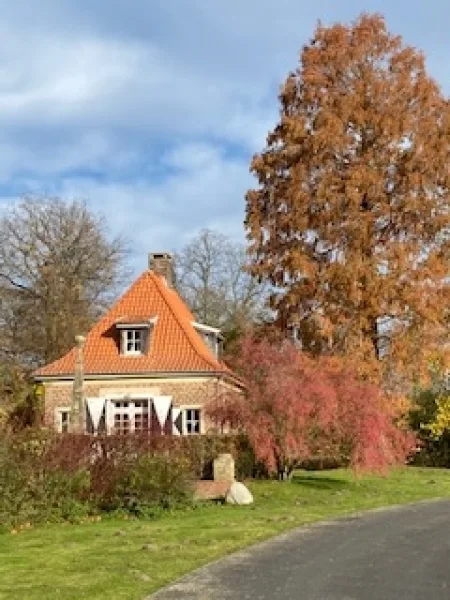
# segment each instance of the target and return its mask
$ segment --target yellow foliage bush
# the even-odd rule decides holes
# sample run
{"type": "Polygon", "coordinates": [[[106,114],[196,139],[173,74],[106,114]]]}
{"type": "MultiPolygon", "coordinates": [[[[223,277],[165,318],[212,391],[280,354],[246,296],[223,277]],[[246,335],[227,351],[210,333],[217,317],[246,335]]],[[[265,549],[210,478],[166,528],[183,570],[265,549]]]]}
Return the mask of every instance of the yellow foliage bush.
{"type": "Polygon", "coordinates": [[[435,401],[436,405],[436,412],[433,421],[423,427],[429,431],[433,438],[438,439],[446,432],[450,432],[450,394],[438,396],[435,401]]]}

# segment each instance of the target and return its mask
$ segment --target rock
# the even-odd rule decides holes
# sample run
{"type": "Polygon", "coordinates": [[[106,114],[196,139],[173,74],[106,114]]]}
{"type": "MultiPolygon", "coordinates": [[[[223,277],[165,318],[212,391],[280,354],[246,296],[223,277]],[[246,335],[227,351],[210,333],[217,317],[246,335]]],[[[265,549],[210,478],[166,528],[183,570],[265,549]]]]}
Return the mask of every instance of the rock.
{"type": "Polygon", "coordinates": [[[254,502],[253,496],[246,486],[242,483],[238,482],[234,482],[230,487],[226,495],[226,502],[230,504],[243,505],[248,505],[254,502]]]}
{"type": "Polygon", "coordinates": [[[204,500],[220,499],[224,499],[229,488],[231,482],[223,481],[216,481],[203,480],[197,481],[194,485],[194,499],[199,501],[204,500]]]}

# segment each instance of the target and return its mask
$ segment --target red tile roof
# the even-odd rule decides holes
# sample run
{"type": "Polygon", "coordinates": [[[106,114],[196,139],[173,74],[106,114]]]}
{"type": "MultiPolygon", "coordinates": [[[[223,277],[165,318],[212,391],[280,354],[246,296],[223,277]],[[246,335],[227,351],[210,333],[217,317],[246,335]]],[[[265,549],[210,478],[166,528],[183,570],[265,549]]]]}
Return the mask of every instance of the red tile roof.
{"type": "MultiPolygon", "coordinates": [[[[151,271],[145,271],[113,306],[105,316],[92,328],[86,338],[84,350],[84,371],[86,375],[128,374],[133,375],[141,374],[183,372],[216,372],[233,375],[224,363],[217,360],[212,352],[192,325],[195,319],[176,291],[168,287],[164,278],[151,271]],[[119,323],[151,321],[156,315],[157,319],[151,328],[149,349],[145,354],[138,356],[128,356],[120,354],[120,330],[115,326],[119,323]]],[[[34,376],[38,379],[47,377],[66,376],[73,376],[75,360],[75,348],[61,358],[37,370],[34,376]]]]}

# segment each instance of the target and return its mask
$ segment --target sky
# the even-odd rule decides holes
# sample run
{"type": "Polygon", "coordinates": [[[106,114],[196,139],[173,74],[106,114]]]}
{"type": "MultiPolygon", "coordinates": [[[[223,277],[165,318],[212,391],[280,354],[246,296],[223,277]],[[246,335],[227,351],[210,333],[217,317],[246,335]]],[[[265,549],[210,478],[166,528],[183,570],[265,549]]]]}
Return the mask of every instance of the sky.
{"type": "Polygon", "coordinates": [[[389,29],[426,54],[428,70],[448,95],[450,91],[448,68],[450,61],[450,5],[447,0],[314,0],[75,0],[0,0],[1,17],[0,82],[0,209],[4,210],[24,194],[51,195],[86,199],[93,211],[103,215],[111,234],[123,234],[131,247],[130,265],[137,273],[146,268],[148,251],[177,251],[203,228],[217,229],[239,243],[244,241],[244,193],[255,183],[248,169],[252,155],[264,148],[266,135],[278,119],[278,89],[288,73],[296,67],[300,49],[311,37],[318,19],[327,24],[352,21],[363,11],[384,13],[389,29]]]}

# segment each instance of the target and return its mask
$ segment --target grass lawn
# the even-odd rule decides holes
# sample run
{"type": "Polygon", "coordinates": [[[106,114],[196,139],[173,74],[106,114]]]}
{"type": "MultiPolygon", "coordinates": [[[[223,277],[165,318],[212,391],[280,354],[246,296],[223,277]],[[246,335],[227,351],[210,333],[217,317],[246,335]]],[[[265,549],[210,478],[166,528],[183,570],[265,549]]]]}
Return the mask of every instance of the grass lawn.
{"type": "Polygon", "coordinates": [[[392,472],[387,478],[371,476],[355,480],[350,473],[343,470],[314,473],[298,472],[292,483],[254,482],[248,484],[255,496],[255,504],[246,508],[210,504],[194,509],[174,512],[154,521],[106,520],[93,523],[48,525],[22,531],[18,535],[0,534],[0,599],[19,600],[77,600],[82,599],[141,600],[147,595],[190,570],[240,548],[299,525],[359,510],[417,501],[423,499],[450,496],[450,470],[408,468],[392,472]]]}

